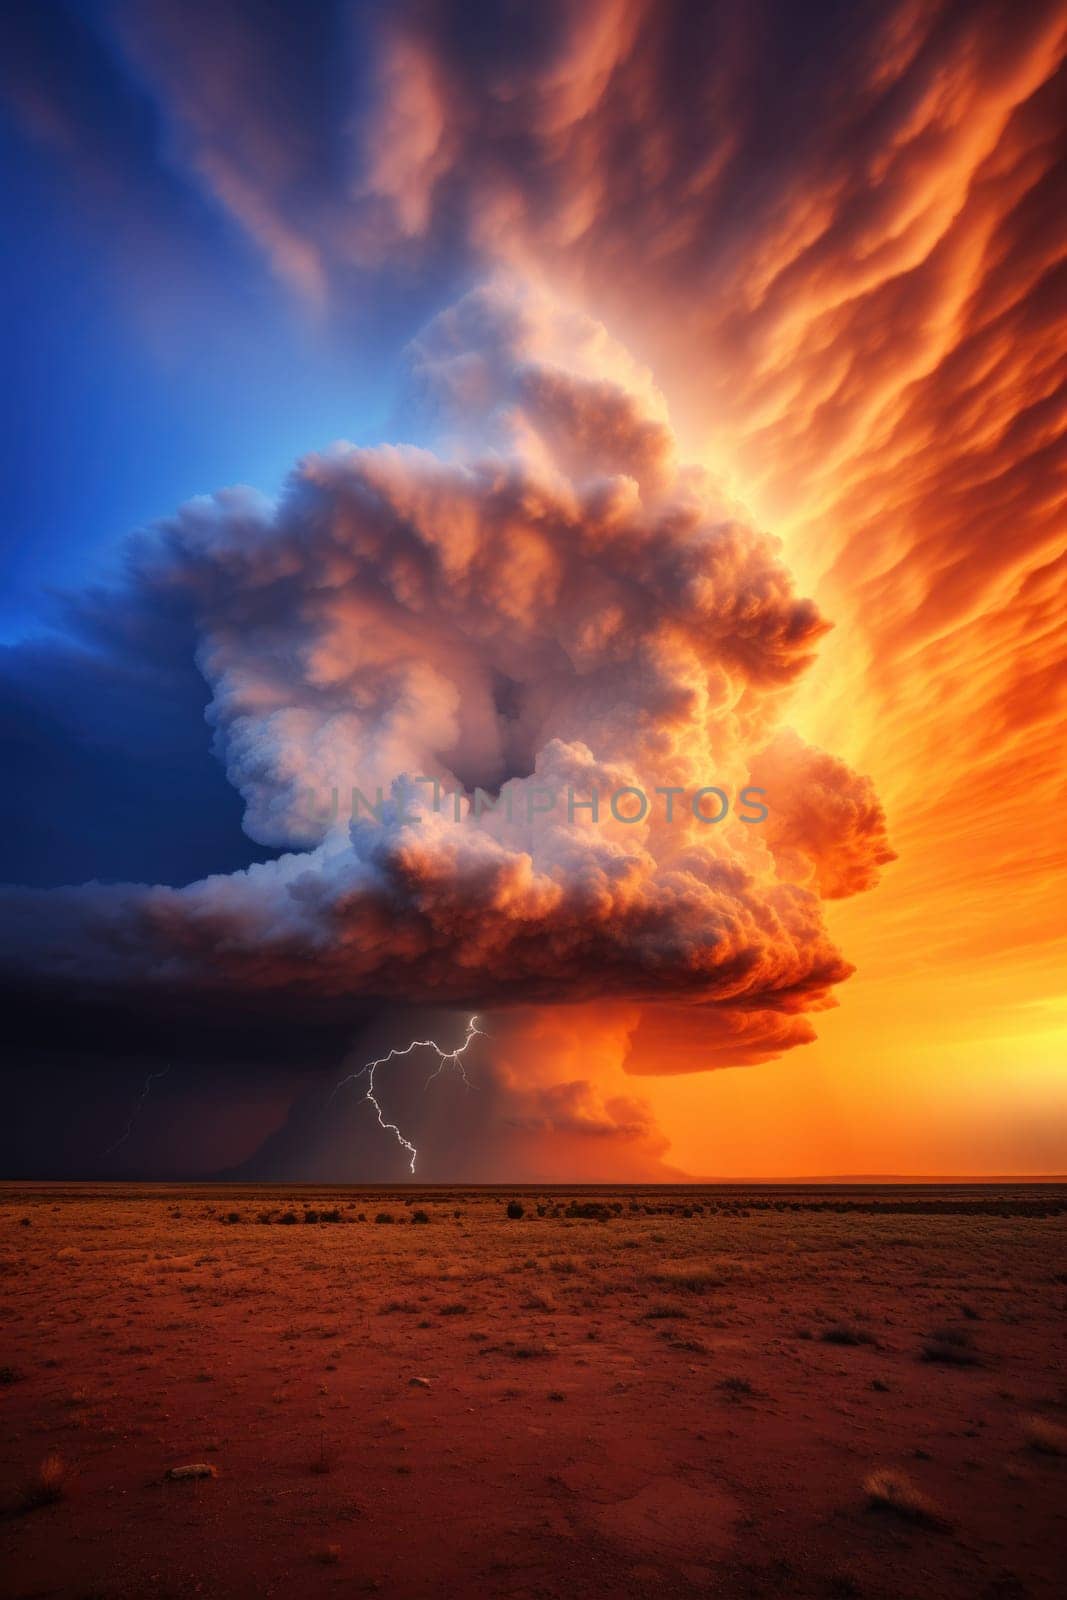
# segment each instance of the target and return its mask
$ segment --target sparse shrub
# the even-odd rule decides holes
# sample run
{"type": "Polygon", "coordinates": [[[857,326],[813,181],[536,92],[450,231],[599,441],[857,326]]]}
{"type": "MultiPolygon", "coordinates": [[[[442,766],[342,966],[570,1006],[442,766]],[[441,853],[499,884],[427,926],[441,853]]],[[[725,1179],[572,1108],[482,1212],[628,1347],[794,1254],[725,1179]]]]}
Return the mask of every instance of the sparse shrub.
{"type": "Polygon", "coordinates": [[[278,1218],[279,1223],[285,1225],[296,1225],[297,1219],[295,1212],[291,1211],[287,1211],[278,1218]]]}
{"type": "Polygon", "coordinates": [[[519,1201],[512,1200],[507,1203],[506,1212],[509,1219],[518,1220],[522,1218],[525,1213],[525,1209],[519,1201]]]}
{"type": "Polygon", "coordinates": [[[836,1323],[824,1328],[820,1335],[822,1342],[843,1346],[875,1345],[876,1341],[868,1331],[850,1324],[836,1323]]]}
{"type": "Polygon", "coordinates": [[[531,1360],[549,1358],[555,1356],[555,1350],[546,1344],[528,1340],[522,1341],[508,1340],[501,1344],[493,1344],[485,1343],[479,1354],[485,1356],[496,1354],[506,1355],[516,1360],[531,1360]]]}
{"type": "Polygon", "coordinates": [[[413,1224],[428,1224],[430,1221],[430,1216],[425,1210],[417,1209],[413,1212],[411,1220],[413,1224]]]}
{"type": "Polygon", "coordinates": [[[921,1359],[930,1363],[959,1366],[971,1366],[980,1364],[980,1358],[974,1349],[971,1335],[963,1329],[949,1327],[935,1330],[924,1343],[921,1350],[921,1359]]]}
{"type": "Polygon", "coordinates": [[[734,1400],[747,1397],[751,1397],[756,1393],[750,1381],[742,1377],[730,1376],[722,1379],[717,1386],[720,1391],[729,1398],[734,1400]]]}
{"type": "Polygon", "coordinates": [[[468,1313],[469,1308],[464,1302],[450,1302],[443,1305],[438,1308],[439,1315],[445,1316],[464,1315],[468,1313]]]}
{"type": "Polygon", "coordinates": [[[305,1209],[304,1220],[305,1224],[317,1224],[320,1219],[320,1213],[314,1209],[305,1209]]]}
{"type": "Polygon", "coordinates": [[[333,1208],[324,1210],[320,1213],[320,1221],[324,1223],[334,1223],[338,1224],[342,1222],[342,1214],[339,1208],[333,1208]]]}
{"type": "Polygon", "coordinates": [[[395,1221],[392,1214],[387,1212],[379,1212],[375,1217],[376,1224],[391,1224],[395,1221]]]}
{"type": "Polygon", "coordinates": [[[335,1446],[327,1443],[325,1433],[321,1435],[319,1450],[313,1455],[309,1464],[311,1472],[317,1475],[327,1475],[333,1471],[337,1463],[337,1451],[335,1446]]]}
{"type": "Polygon", "coordinates": [[[23,1380],[25,1375],[22,1369],[14,1365],[6,1364],[0,1367],[0,1386],[9,1386],[23,1380]]]}
{"type": "Polygon", "coordinates": [[[522,1309],[534,1311],[551,1312],[556,1310],[556,1304],[550,1295],[537,1292],[531,1292],[525,1296],[521,1303],[522,1309]]]}
{"type": "Polygon", "coordinates": [[[869,1508],[873,1510],[890,1511],[907,1520],[923,1526],[942,1529],[948,1526],[947,1520],[931,1500],[922,1493],[906,1474],[898,1470],[882,1469],[869,1474],[864,1481],[864,1490],[868,1497],[869,1508]]]}
{"type": "Polygon", "coordinates": [[[1042,1454],[1058,1456],[1067,1456],[1067,1429],[1052,1421],[1037,1415],[1030,1415],[1023,1420],[1023,1430],[1026,1441],[1030,1448],[1042,1454]]]}

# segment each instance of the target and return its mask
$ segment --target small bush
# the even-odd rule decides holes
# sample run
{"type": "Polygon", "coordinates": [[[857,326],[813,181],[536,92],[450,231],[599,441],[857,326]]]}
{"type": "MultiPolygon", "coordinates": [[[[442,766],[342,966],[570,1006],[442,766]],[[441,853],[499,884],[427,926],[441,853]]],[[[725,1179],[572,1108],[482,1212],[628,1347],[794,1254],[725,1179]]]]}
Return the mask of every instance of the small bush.
{"type": "Polygon", "coordinates": [[[392,1214],[387,1212],[379,1212],[374,1219],[377,1224],[391,1224],[395,1221],[392,1214]]]}
{"type": "Polygon", "coordinates": [[[509,1219],[518,1220],[522,1218],[525,1213],[525,1209],[521,1203],[516,1200],[512,1200],[507,1203],[506,1212],[509,1219]]]}
{"type": "Polygon", "coordinates": [[[566,1210],[567,1218],[605,1221],[609,1220],[613,1214],[611,1208],[606,1204],[594,1201],[584,1202],[571,1201],[566,1210]]]}
{"type": "Polygon", "coordinates": [[[413,1212],[411,1220],[413,1224],[428,1224],[430,1221],[430,1215],[424,1210],[418,1209],[413,1212]]]}

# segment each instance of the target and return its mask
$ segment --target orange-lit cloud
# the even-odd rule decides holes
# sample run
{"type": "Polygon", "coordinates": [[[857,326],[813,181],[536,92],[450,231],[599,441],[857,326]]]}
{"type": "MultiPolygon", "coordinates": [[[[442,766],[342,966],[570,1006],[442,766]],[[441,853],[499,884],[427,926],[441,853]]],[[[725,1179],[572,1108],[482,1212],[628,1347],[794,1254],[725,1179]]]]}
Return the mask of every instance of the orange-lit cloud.
{"type": "MultiPolygon", "coordinates": [[[[1027,1036],[1022,1009],[1057,992],[1067,956],[1060,902],[1063,710],[1065,353],[1061,336],[1065,261],[1063,112],[1067,9],[1055,2],[1008,10],[990,5],[894,5],[848,33],[825,32],[817,13],[759,35],[738,12],[710,11],[699,29],[682,6],[560,7],[538,50],[519,60],[501,44],[477,88],[454,47],[454,15],[446,5],[397,21],[412,52],[433,60],[438,95],[447,103],[454,158],[422,205],[428,233],[461,204],[478,250],[542,279],[606,317],[658,374],[688,450],[702,453],[785,539],[790,557],[836,626],[789,714],[796,729],[869,771],[888,810],[899,863],[875,901],[847,916],[847,947],[861,965],[857,991],[807,1062],[814,1082],[849,1084],[875,1033],[892,1052],[887,1097],[862,1076],[844,1098],[886,1134],[836,1158],[804,1132],[771,1158],[773,1171],[969,1169],[947,1121],[955,1096],[986,1168],[1048,1169],[1047,1141],[1031,1159],[1024,1135],[1009,1136],[1019,1043],[1004,1060],[996,1132],[978,1137],[967,1100],[967,1052],[1027,1036]],[[939,1022],[940,1055],[919,1048],[933,983],[960,1042],[939,1022]],[[933,1114],[916,1087],[927,1072],[951,1082],[933,1114]],[[980,1045],[962,1043],[971,1014],[981,1016],[980,1045]],[[996,987],[1000,1011],[975,999],[996,987]]],[[[694,1066],[718,1054],[680,1023],[672,1043],[650,1024],[632,1066],[656,1057],[694,1066]]],[[[728,1092],[720,1079],[669,1114],[693,1160],[692,1121],[728,1092]]],[[[776,1068],[767,1119],[797,1115],[807,1088],[794,1069],[787,1081],[776,1068]]],[[[766,1150],[749,1135],[742,1171],[766,1170],[766,1150]]],[[[714,1125],[705,1139],[705,1170],[724,1157],[714,1125]]],[[[754,1081],[729,1094],[764,1104],[754,1081]]]]}

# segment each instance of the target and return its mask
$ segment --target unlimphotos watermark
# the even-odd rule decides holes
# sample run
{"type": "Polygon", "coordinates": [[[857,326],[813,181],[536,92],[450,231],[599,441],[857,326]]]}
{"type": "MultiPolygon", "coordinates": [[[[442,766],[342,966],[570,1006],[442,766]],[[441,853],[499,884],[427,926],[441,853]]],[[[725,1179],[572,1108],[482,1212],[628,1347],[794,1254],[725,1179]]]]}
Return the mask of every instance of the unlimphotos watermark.
{"type": "Polygon", "coordinates": [[[744,824],[764,823],[769,815],[764,788],[750,785],[741,788],[733,801],[727,789],[715,784],[692,789],[676,785],[655,785],[650,791],[635,785],[624,785],[610,791],[576,789],[571,785],[556,789],[524,781],[504,785],[495,793],[476,786],[471,794],[458,790],[448,794],[438,778],[419,777],[395,779],[386,792],[380,784],[374,787],[372,799],[362,787],[333,785],[322,791],[306,790],[301,815],[310,824],[325,826],[369,817],[380,824],[419,824],[430,809],[434,815],[450,817],[455,822],[489,816],[514,824],[532,825],[541,818],[600,823],[610,818],[620,824],[638,824],[648,820],[671,824],[691,818],[706,825],[717,825],[733,815],[744,824]]]}

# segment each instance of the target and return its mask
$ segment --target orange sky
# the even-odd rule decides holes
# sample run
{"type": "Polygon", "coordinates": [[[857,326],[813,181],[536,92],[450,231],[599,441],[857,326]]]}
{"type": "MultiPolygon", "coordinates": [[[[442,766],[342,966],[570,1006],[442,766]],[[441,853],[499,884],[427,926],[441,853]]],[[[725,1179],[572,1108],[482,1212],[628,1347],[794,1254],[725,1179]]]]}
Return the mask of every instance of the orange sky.
{"type": "Polygon", "coordinates": [[[639,44],[643,7],[615,6],[613,29],[575,28],[562,111],[557,78],[541,138],[551,179],[540,207],[501,184],[476,207],[487,249],[584,303],[647,361],[666,393],[682,437],[781,538],[802,587],[836,624],[788,719],[805,735],[873,777],[899,858],[873,893],[828,908],[831,932],[858,972],[838,993],[840,1008],[816,1018],[819,1041],[759,1067],[638,1080],[671,1144],[666,1159],[694,1172],[728,1176],[846,1173],[1039,1173],[1067,1169],[1067,922],[1063,910],[1063,768],[1065,535],[1062,120],[1065,8],[1015,8],[993,23],[985,10],[939,33],[935,7],[892,6],[850,85],[851,104],[880,103],[885,115],[843,140],[832,130],[807,171],[784,170],[777,192],[762,191],[726,248],[700,251],[716,216],[716,164],[683,188],[668,135],[650,144],[644,231],[613,193],[605,74],[621,77],[646,119],[657,90],[639,44]],[[659,217],[647,196],[674,196],[659,217]]]}
{"type": "Polygon", "coordinates": [[[858,972],[839,992],[840,1008],[817,1019],[819,1040],[773,1065],[644,1083],[680,1166],[726,1176],[836,1173],[1043,1173],[1067,1167],[1067,919],[1064,914],[1064,597],[1067,575],[1064,468],[1065,354],[1060,311],[1064,254],[1063,193],[1056,199],[1056,70],[1063,58],[1063,19],[1052,16],[1005,59],[983,61],[962,46],[916,114],[895,160],[901,179],[863,259],[806,260],[830,219],[804,223],[805,195],[761,254],[765,305],[776,281],[790,284],[763,319],[742,304],[752,280],[740,262],[735,296],[713,314],[710,415],[706,377],[682,360],[676,381],[693,431],[707,423],[706,454],[783,542],[802,585],[836,624],[790,718],[802,733],[874,777],[899,858],[873,894],[829,908],[830,930],[858,972]]]}

